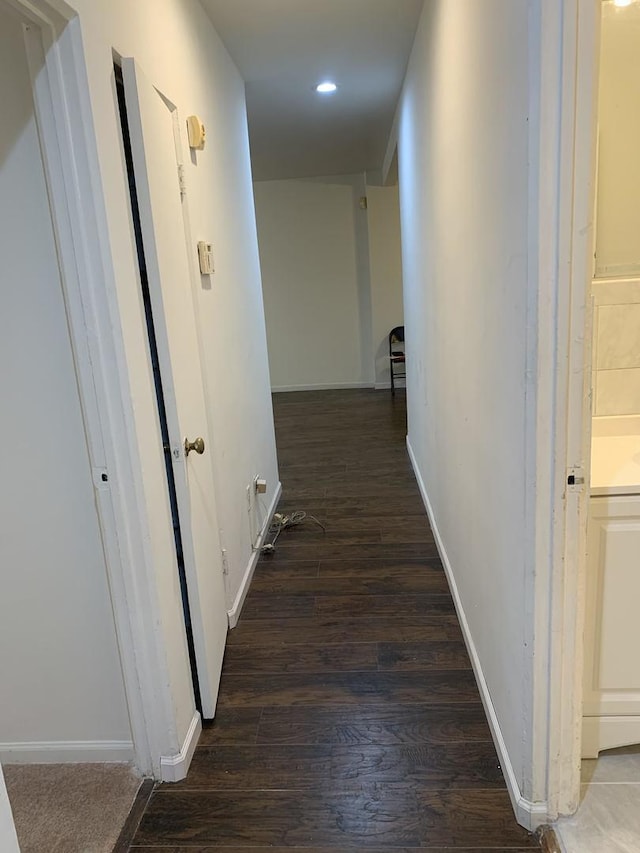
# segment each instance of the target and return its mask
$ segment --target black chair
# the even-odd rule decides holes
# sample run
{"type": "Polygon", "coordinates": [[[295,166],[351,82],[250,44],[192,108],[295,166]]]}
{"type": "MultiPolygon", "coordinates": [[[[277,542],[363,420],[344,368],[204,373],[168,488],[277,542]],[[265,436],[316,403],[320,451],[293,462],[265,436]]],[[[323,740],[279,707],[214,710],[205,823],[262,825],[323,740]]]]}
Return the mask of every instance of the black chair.
{"type": "Polygon", "coordinates": [[[391,385],[391,394],[395,397],[395,378],[406,378],[405,355],[405,335],[404,326],[399,326],[392,329],[389,335],[389,354],[391,385]],[[396,365],[401,365],[400,371],[396,370],[396,365]]]}

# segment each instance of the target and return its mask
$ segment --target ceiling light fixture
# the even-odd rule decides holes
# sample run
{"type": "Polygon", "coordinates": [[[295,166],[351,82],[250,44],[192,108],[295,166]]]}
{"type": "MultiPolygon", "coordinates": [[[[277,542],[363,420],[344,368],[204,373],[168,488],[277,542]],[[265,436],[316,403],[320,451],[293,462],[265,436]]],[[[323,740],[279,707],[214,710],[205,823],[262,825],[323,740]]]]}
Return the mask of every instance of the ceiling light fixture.
{"type": "Polygon", "coordinates": [[[325,81],[318,84],[315,88],[317,93],[324,94],[331,94],[337,91],[337,85],[333,82],[329,81],[325,81]]]}
{"type": "Polygon", "coordinates": [[[614,5],[618,7],[625,7],[631,5],[632,1],[633,0],[614,0],[614,5]]]}

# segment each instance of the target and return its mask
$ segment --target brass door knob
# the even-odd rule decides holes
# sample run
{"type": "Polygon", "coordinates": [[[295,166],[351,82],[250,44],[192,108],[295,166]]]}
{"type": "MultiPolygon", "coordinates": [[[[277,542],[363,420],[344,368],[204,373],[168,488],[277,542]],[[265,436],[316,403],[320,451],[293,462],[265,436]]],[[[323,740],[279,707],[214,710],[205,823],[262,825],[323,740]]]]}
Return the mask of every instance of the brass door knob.
{"type": "Polygon", "coordinates": [[[185,438],[184,445],[185,455],[188,456],[191,451],[194,451],[200,455],[204,454],[205,447],[205,443],[202,437],[198,437],[191,443],[188,438],[185,438]]]}

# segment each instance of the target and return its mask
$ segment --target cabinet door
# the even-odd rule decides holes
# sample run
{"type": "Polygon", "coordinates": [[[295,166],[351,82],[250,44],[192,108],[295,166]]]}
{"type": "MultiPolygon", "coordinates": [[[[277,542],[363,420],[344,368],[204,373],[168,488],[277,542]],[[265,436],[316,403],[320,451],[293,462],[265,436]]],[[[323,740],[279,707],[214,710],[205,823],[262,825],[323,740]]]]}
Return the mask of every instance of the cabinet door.
{"type": "Polygon", "coordinates": [[[585,636],[584,716],[621,715],[640,715],[640,496],[591,498],[588,532],[587,613],[585,636]]]}

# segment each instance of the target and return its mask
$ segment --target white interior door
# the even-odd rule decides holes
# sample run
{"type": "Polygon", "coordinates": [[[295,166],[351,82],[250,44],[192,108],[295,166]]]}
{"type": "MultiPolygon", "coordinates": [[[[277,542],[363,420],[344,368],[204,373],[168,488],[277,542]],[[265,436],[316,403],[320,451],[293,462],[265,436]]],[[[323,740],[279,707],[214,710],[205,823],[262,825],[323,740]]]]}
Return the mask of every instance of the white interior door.
{"type": "Polygon", "coordinates": [[[157,341],[174,471],[198,677],[204,717],[210,718],[214,715],[227,629],[225,596],[206,411],[192,288],[193,271],[188,254],[178,166],[181,161],[181,133],[176,108],[146,79],[133,59],[124,59],[122,66],[143,244],[157,341]],[[203,438],[204,455],[195,452],[185,453],[185,439],[203,438]]]}

